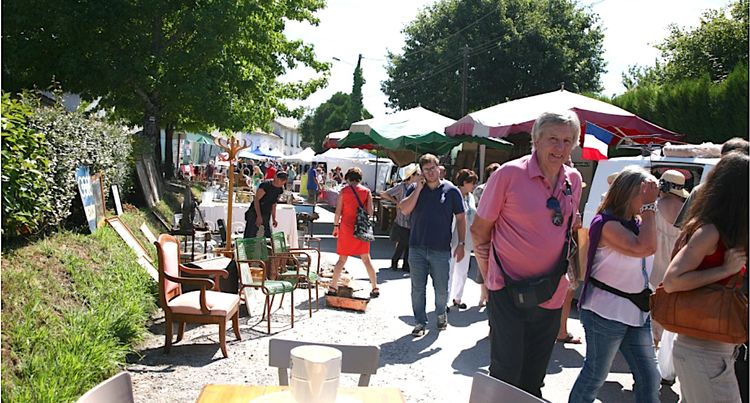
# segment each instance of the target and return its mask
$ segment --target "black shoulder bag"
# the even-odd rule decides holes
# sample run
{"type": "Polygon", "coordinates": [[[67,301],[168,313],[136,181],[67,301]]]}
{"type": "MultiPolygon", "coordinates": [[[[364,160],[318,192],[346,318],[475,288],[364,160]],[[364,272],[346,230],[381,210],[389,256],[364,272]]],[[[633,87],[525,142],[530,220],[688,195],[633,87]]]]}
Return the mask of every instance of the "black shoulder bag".
{"type": "Polygon", "coordinates": [[[515,307],[526,309],[535,307],[551,299],[558,287],[561,278],[567,272],[569,264],[568,258],[571,239],[571,230],[575,208],[570,216],[566,232],[566,239],[563,246],[560,257],[552,271],[548,274],[539,277],[521,280],[514,280],[509,277],[505,271],[497,255],[493,249],[493,253],[495,260],[504,278],[505,286],[513,300],[515,307]]]}
{"type": "Polygon", "coordinates": [[[353,193],[359,205],[356,213],[354,229],[354,237],[363,241],[368,242],[374,241],[374,236],[372,224],[362,202],[359,198],[354,186],[349,186],[353,193]]]}
{"type": "Polygon", "coordinates": [[[592,285],[605,291],[629,300],[643,312],[649,312],[650,308],[649,303],[650,297],[653,292],[648,285],[648,277],[645,265],[645,258],[642,258],[642,272],[645,278],[645,282],[644,289],[638,293],[627,293],[611,286],[598,280],[592,276],[589,279],[592,285]]]}

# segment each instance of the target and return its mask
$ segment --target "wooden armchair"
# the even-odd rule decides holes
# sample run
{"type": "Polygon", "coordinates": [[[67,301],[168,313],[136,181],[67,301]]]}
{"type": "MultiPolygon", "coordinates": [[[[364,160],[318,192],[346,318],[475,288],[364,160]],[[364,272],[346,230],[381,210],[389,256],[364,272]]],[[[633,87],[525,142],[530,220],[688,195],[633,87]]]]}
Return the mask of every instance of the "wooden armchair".
{"type": "Polygon", "coordinates": [[[166,326],[165,335],[165,353],[169,353],[172,343],[173,322],[177,322],[178,326],[177,343],[182,340],[186,323],[219,324],[220,347],[224,357],[228,357],[226,346],[226,322],[231,318],[236,339],[241,340],[239,328],[239,296],[234,294],[219,292],[219,277],[224,278],[228,277],[228,271],[221,270],[192,269],[179,264],[179,244],[176,238],[167,234],[161,234],[155,244],[157,249],[159,264],[159,282],[158,286],[160,303],[165,315],[166,326]],[[182,284],[198,286],[201,290],[182,293],[182,284]],[[214,280],[202,278],[182,277],[183,273],[206,276],[213,276],[214,280]]]}
{"type": "Polygon", "coordinates": [[[310,317],[312,317],[312,289],[314,286],[315,290],[317,308],[319,311],[319,290],[320,262],[321,258],[319,250],[312,248],[289,248],[286,243],[285,233],[281,232],[274,232],[271,237],[272,255],[275,257],[274,262],[278,262],[278,270],[280,278],[285,279],[289,279],[298,283],[306,285],[308,290],[309,310],[310,317]],[[312,258],[311,253],[317,253],[317,264],[314,271],[312,267],[312,258]]]}
{"type": "Polygon", "coordinates": [[[267,332],[271,334],[271,307],[275,296],[281,294],[280,307],[283,302],[284,294],[289,293],[291,301],[291,327],[294,328],[294,290],[295,286],[291,281],[275,280],[267,280],[265,261],[269,259],[265,238],[254,238],[236,239],[235,244],[235,259],[240,275],[240,294],[245,297],[245,304],[249,303],[249,288],[259,289],[265,296],[264,308],[261,320],[267,315],[267,332]]]}

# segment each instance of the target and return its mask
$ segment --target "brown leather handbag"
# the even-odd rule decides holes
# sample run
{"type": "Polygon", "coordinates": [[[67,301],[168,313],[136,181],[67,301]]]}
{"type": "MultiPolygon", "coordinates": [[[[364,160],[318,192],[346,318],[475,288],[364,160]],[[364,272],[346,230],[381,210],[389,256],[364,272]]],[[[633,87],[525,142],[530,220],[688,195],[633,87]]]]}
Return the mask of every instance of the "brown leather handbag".
{"type": "Polygon", "coordinates": [[[742,344],[748,340],[748,299],[737,286],[743,276],[739,273],[732,277],[726,286],[714,283],[693,290],[669,293],[664,290],[663,285],[659,285],[655,293],[650,296],[650,303],[652,318],[666,329],[672,332],[701,339],[717,341],[733,344],[742,344]]]}

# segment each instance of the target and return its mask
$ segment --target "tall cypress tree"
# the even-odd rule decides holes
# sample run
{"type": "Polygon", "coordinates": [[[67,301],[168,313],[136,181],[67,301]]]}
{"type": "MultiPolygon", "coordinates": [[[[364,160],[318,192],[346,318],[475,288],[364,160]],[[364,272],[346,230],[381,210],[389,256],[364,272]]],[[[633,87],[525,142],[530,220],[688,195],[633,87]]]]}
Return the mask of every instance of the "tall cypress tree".
{"type": "Polygon", "coordinates": [[[353,85],[350,100],[351,103],[348,116],[348,120],[352,123],[362,120],[363,100],[362,91],[362,87],[365,82],[364,78],[363,78],[361,65],[362,55],[359,53],[358,61],[353,76],[353,85]]]}

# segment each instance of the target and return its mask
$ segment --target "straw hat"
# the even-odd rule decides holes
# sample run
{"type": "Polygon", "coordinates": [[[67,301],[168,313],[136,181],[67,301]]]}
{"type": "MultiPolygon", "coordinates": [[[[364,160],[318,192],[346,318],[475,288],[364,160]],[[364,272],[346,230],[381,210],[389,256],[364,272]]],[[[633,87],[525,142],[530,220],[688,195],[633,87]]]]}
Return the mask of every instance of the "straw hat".
{"type": "Polygon", "coordinates": [[[685,181],[685,176],[680,172],[676,170],[666,170],[661,176],[659,185],[661,190],[678,196],[683,198],[687,198],[690,194],[684,189],[685,181]]]}
{"type": "Polygon", "coordinates": [[[418,172],[418,165],[416,164],[412,164],[408,166],[407,166],[404,173],[404,179],[408,179],[409,178],[413,175],[418,172]]]}

